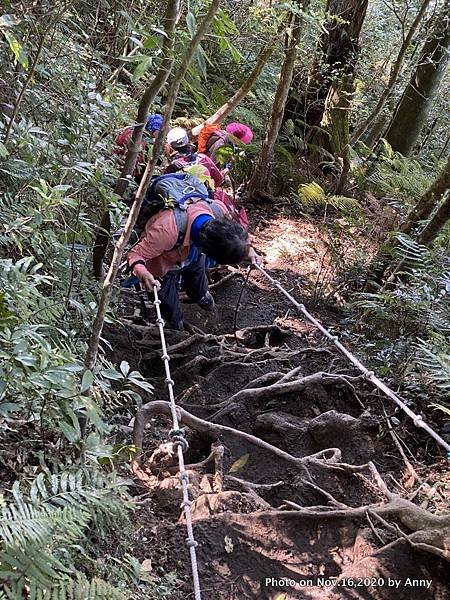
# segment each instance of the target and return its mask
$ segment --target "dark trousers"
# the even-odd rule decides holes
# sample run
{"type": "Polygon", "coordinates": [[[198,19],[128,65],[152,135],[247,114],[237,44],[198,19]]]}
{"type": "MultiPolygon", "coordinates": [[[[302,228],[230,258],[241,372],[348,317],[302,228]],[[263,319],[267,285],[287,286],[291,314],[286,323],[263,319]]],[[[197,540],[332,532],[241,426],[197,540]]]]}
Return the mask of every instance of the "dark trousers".
{"type": "Polygon", "coordinates": [[[198,302],[205,295],[208,290],[208,281],[206,276],[205,259],[205,255],[200,255],[199,259],[191,263],[184,268],[174,272],[170,272],[164,276],[159,294],[161,302],[161,312],[163,317],[171,328],[179,328],[183,318],[179,295],[180,290],[185,291],[191,301],[198,302]]]}

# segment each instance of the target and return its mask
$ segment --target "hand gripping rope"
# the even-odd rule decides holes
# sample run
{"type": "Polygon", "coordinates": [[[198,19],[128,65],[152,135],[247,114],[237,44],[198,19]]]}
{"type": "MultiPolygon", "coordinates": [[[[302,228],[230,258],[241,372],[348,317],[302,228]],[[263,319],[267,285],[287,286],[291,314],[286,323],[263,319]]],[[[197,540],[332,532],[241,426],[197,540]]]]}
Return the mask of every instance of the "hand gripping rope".
{"type": "Polygon", "coordinates": [[[158,324],[162,349],[162,360],[164,364],[166,377],[165,382],[167,385],[173,424],[170,436],[173,441],[173,445],[177,450],[179,466],[179,478],[182,485],[183,501],[181,505],[184,511],[187,531],[187,537],[186,541],[190,554],[194,593],[195,600],[201,600],[201,596],[196,551],[197,543],[194,537],[188,490],[189,477],[185,469],[184,458],[183,454],[189,447],[184,435],[184,430],[180,428],[173,388],[174,382],[172,379],[169,364],[170,358],[167,352],[167,347],[164,332],[164,327],[165,323],[161,315],[160,303],[156,286],[154,288],[154,302],[157,316],[156,323],[158,324]]]}
{"type": "Polygon", "coordinates": [[[371,371],[366,368],[340,341],[317,320],[308,312],[304,305],[296,301],[294,297],[286,290],[259,265],[254,265],[271,283],[276,288],[285,296],[289,299],[305,318],[321,331],[321,333],[333,343],[365,377],[369,381],[379,389],[399,406],[413,421],[416,426],[425,430],[439,444],[446,449],[448,458],[450,458],[450,445],[441,437],[424,421],[420,415],[416,415],[405,403],[405,402],[371,371]]]}

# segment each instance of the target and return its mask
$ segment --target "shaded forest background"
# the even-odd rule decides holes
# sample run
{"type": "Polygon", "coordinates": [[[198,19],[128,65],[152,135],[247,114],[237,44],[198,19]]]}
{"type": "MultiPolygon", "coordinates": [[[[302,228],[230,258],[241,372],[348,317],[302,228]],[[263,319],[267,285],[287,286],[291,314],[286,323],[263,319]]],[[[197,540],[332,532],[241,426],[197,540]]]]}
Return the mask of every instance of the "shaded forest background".
{"type": "MultiPolygon", "coordinates": [[[[3,2],[0,18],[0,256],[0,379],[1,480],[0,515],[0,598],[20,598],[25,585],[36,598],[47,589],[106,598],[170,598],[177,575],[171,572],[148,578],[129,547],[133,529],[126,471],[135,448],[116,439],[117,433],[133,416],[153,387],[124,361],[116,366],[106,359],[108,343],[99,329],[100,352],[95,360],[86,360],[93,322],[98,313],[99,283],[92,275],[91,250],[101,217],[108,209],[114,231],[121,223],[136,189],[118,189],[119,167],[114,156],[114,140],[123,127],[136,123],[138,106],[165,56],[164,3],[137,0],[86,2],[43,2],[3,2]],[[89,423],[84,436],[80,421],[89,423]],[[110,555],[111,539],[118,549],[110,555]]],[[[262,71],[230,116],[255,130],[254,142],[236,162],[234,178],[244,191],[248,208],[316,223],[327,242],[320,245],[320,268],[303,289],[310,305],[320,312],[339,310],[347,326],[347,338],[362,358],[412,403],[426,409],[442,435],[448,435],[450,375],[450,231],[448,91],[449,4],[444,0],[323,0],[281,3],[225,0],[217,4],[211,25],[195,50],[174,100],[173,123],[194,126],[220,109],[244,83],[260,60],[262,71]]],[[[177,71],[210,4],[196,0],[178,5],[171,73],[152,103],[152,110],[166,110],[177,71]]],[[[119,326],[117,288],[112,288],[106,323],[119,326]]],[[[287,262],[299,260],[288,243],[283,249],[287,262]]]]}

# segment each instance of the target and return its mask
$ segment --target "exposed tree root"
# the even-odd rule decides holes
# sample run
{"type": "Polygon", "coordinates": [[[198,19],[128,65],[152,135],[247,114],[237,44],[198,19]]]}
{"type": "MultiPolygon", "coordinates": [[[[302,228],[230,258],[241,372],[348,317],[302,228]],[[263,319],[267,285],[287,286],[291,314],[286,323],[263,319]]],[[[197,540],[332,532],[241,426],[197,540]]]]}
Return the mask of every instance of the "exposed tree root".
{"type": "Polygon", "coordinates": [[[288,380],[298,372],[299,367],[284,376],[277,382],[268,386],[255,388],[248,388],[241,390],[223,402],[213,405],[209,405],[213,408],[221,408],[211,417],[211,421],[217,421],[227,414],[237,409],[239,405],[250,401],[254,402],[269,397],[274,397],[304,390],[310,386],[321,385],[343,384],[348,385],[356,381],[360,381],[363,377],[352,377],[341,375],[335,375],[323,372],[319,372],[314,374],[298,378],[293,381],[288,380]]]}
{"type": "MultiPolygon", "coordinates": [[[[181,423],[198,432],[209,433],[219,437],[221,433],[228,433],[246,442],[259,447],[273,454],[302,469],[306,462],[316,461],[318,462],[323,461],[338,462],[341,457],[341,453],[338,448],[334,448],[323,450],[313,455],[303,458],[295,457],[288,453],[248,433],[226,426],[217,424],[201,419],[178,407],[179,419],[181,423]]],[[[144,405],[138,412],[134,420],[133,433],[133,441],[138,451],[136,459],[140,459],[145,426],[151,417],[157,415],[162,414],[170,416],[170,404],[166,401],[154,401],[144,405]]]]}
{"type": "MultiPolygon", "coordinates": [[[[246,524],[262,517],[275,519],[282,515],[284,519],[295,520],[306,518],[335,519],[366,519],[368,515],[376,519],[417,550],[426,551],[450,562],[450,514],[434,514],[391,492],[372,462],[362,465],[353,465],[340,462],[342,452],[337,448],[328,449],[303,457],[296,457],[246,432],[200,419],[178,407],[180,423],[198,432],[208,433],[218,437],[222,434],[228,434],[268,451],[280,459],[300,469],[305,476],[300,482],[327,498],[328,504],[304,507],[287,499],[279,509],[274,509],[258,495],[258,491],[270,489],[283,485],[282,481],[271,484],[258,484],[244,481],[223,473],[224,446],[216,445],[209,456],[203,461],[188,467],[194,478],[196,489],[194,508],[195,518],[205,518],[209,515],[226,510],[229,502],[242,504],[244,496],[249,514],[245,514],[246,524]],[[313,464],[321,469],[351,473],[365,478],[379,498],[379,502],[353,508],[339,501],[330,493],[312,481],[307,466],[313,464]],[[223,492],[223,481],[237,485],[245,490],[245,494],[223,492]],[[412,534],[403,533],[398,527],[387,522],[385,516],[400,521],[412,534]],[[198,472],[213,466],[214,475],[212,483],[198,472]],[[215,497],[205,498],[201,492],[206,495],[215,493],[215,497]],[[251,506],[256,507],[257,512],[251,512],[251,506]],[[363,474],[370,474],[370,480],[363,474]]],[[[136,416],[134,423],[134,443],[138,450],[142,448],[145,425],[152,416],[159,414],[170,415],[169,402],[155,401],[143,406],[136,416]]],[[[170,477],[170,485],[164,484],[165,488],[176,486],[174,477],[170,477]]],[[[143,473],[136,461],[134,467],[135,474],[143,473]]],[[[340,376],[337,381],[342,384],[340,376]]]]}

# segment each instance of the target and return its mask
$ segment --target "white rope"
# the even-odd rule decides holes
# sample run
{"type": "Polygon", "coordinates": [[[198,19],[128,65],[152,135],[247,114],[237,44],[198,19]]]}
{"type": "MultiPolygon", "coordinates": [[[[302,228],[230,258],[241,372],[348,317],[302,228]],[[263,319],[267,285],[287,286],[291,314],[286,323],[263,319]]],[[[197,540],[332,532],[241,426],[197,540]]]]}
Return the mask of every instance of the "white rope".
{"type": "Polygon", "coordinates": [[[340,352],[346,356],[349,360],[359,371],[363,373],[366,379],[371,382],[387,396],[392,400],[411,418],[416,426],[425,430],[439,444],[446,449],[450,459],[450,445],[441,437],[424,421],[420,415],[416,415],[405,403],[402,399],[371,371],[366,368],[339,340],[337,336],[335,336],[330,332],[316,319],[310,314],[304,305],[300,303],[286,290],[259,265],[254,266],[284,295],[289,299],[304,316],[304,317],[316,327],[337,347],[340,352]]]}
{"type": "Polygon", "coordinates": [[[196,552],[196,548],[198,544],[195,540],[193,531],[192,518],[190,507],[191,505],[188,492],[189,477],[185,469],[184,457],[183,452],[188,449],[188,443],[184,437],[184,433],[179,426],[179,421],[173,388],[174,382],[172,379],[169,364],[170,358],[167,352],[167,347],[164,332],[164,320],[161,315],[160,306],[161,302],[159,299],[156,285],[154,288],[154,303],[157,316],[156,323],[158,324],[162,349],[162,360],[164,364],[166,378],[165,382],[167,385],[173,424],[173,428],[170,434],[177,451],[179,466],[179,478],[182,485],[183,501],[180,507],[184,510],[187,532],[187,537],[186,542],[189,549],[190,556],[195,600],[201,600],[201,593],[196,552]]]}

